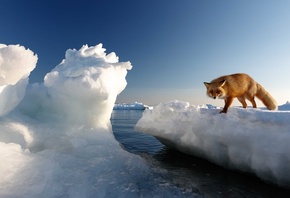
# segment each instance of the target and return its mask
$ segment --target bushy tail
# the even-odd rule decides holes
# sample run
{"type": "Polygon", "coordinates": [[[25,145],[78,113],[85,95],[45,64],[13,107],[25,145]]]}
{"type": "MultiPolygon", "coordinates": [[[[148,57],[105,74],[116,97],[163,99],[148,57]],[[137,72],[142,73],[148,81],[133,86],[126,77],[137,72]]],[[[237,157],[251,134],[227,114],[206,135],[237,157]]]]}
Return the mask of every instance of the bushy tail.
{"type": "Polygon", "coordinates": [[[277,104],[275,100],[261,85],[257,83],[257,90],[256,97],[261,100],[266,107],[270,110],[277,110],[278,108],[277,109],[277,104]]]}

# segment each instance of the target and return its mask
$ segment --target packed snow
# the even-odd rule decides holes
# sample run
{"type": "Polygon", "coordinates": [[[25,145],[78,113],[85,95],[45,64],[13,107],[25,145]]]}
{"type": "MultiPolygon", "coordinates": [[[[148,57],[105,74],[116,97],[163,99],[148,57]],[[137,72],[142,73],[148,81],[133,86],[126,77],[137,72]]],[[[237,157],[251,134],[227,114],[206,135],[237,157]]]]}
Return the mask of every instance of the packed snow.
{"type": "Polygon", "coordinates": [[[27,85],[29,74],[36,65],[37,57],[32,51],[18,45],[1,45],[0,52],[0,82],[1,86],[0,105],[0,197],[109,197],[151,197],[160,195],[176,197],[187,194],[182,189],[167,183],[163,176],[162,170],[154,169],[141,157],[123,150],[113,136],[110,121],[110,117],[118,94],[125,88],[127,83],[125,77],[132,66],[130,62],[119,62],[118,58],[115,53],[106,54],[102,44],[90,47],[85,45],[79,50],[71,49],[67,50],[63,61],[44,77],[44,83],[27,85]]]}
{"type": "Polygon", "coordinates": [[[153,107],[146,105],[145,105],[142,103],[134,102],[136,103],[127,103],[119,104],[115,104],[113,109],[116,110],[139,110],[152,109],[153,107]]]}
{"type": "Polygon", "coordinates": [[[289,188],[290,184],[290,120],[290,107],[289,102],[279,107],[279,111],[272,111],[257,109],[244,109],[232,106],[227,114],[219,114],[220,109],[211,105],[193,106],[186,102],[175,101],[161,103],[152,110],[145,110],[142,117],[136,125],[135,129],[142,132],[155,136],[164,144],[181,151],[195,156],[203,158],[226,168],[252,173],[256,175],[263,180],[268,182],[289,188]]]}

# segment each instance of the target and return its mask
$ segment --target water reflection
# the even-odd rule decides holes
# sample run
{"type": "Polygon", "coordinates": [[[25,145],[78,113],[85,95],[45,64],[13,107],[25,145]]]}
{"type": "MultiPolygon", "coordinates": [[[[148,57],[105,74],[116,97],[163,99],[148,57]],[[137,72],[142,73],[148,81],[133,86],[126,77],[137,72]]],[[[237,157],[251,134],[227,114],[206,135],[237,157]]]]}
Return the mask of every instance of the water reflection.
{"type": "Polygon", "coordinates": [[[151,156],[158,161],[160,166],[170,171],[171,175],[176,178],[182,186],[191,186],[198,189],[208,197],[285,197],[289,197],[290,193],[290,190],[278,188],[274,186],[265,183],[253,175],[242,173],[235,171],[228,170],[202,159],[191,156],[169,148],[164,148],[161,152],[151,156]]]}

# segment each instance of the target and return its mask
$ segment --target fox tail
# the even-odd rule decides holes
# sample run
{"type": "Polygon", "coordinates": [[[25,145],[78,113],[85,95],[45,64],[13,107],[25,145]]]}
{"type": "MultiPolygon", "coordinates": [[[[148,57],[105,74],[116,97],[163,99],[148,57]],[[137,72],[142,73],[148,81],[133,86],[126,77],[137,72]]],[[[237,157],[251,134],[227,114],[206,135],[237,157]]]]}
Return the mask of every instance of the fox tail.
{"type": "Polygon", "coordinates": [[[270,110],[277,110],[278,108],[277,109],[277,104],[275,100],[261,85],[257,83],[257,90],[256,97],[261,100],[266,107],[270,110]]]}

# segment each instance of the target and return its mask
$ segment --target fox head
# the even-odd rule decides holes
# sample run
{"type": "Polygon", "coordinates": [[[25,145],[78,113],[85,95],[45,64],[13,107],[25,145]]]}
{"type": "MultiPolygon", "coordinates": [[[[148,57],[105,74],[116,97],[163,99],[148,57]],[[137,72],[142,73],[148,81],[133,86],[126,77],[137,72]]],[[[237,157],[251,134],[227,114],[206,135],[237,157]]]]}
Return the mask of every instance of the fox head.
{"type": "Polygon", "coordinates": [[[225,84],[226,80],[225,80],[218,82],[214,82],[210,83],[204,82],[205,87],[206,85],[207,90],[207,94],[209,97],[214,99],[218,98],[220,99],[224,99],[225,95],[225,89],[224,91],[223,87],[225,84]]]}

